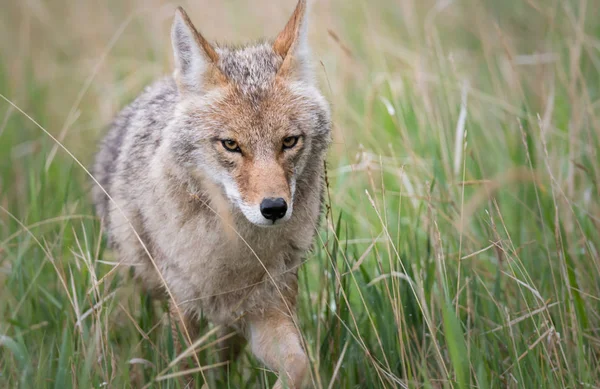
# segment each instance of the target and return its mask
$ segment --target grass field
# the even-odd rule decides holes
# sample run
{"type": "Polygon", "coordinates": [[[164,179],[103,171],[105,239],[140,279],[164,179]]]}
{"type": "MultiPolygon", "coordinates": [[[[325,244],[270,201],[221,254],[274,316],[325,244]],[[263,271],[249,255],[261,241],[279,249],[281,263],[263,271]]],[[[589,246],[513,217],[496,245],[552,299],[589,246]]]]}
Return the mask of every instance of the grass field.
{"type": "MultiPolygon", "coordinates": [[[[311,40],[321,84],[335,114],[334,141],[329,157],[326,221],[301,272],[299,320],[311,360],[311,388],[599,388],[600,379],[600,2],[596,0],[356,0],[317,0],[312,11],[311,40]]],[[[116,259],[106,248],[89,200],[92,181],[85,171],[111,118],[150,81],[172,69],[169,30],[175,4],[156,0],[103,1],[29,0],[0,3],[0,387],[43,388],[179,387],[171,361],[176,357],[170,338],[165,307],[147,300],[136,286],[115,269],[116,259]]],[[[191,0],[182,3],[206,37],[223,42],[240,42],[277,34],[293,8],[294,0],[191,0]]],[[[217,360],[211,325],[205,324],[200,356],[210,388],[266,388],[277,378],[246,352],[222,382],[211,372],[217,360]]]]}

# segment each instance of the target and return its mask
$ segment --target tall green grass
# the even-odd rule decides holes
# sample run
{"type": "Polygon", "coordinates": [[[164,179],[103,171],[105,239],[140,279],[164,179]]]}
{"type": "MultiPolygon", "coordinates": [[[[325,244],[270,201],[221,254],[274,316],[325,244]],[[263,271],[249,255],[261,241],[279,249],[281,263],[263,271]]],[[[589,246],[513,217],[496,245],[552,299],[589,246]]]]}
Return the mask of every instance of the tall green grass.
{"type": "MultiPolygon", "coordinates": [[[[323,89],[331,102],[335,116],[334,139],[328,165],[327,210],[313,250],[300,274],[299,322],[311,361],[311,387],[322,388],[589,388],[600,387],[600,154],[600,3],[594,1],[390,0],[356,1],[327,0],[313,5],[311,36],[323,89]]],[[[148,299],[128,277],[114,268],[117,260],[105,246],[99,222],[93,215],[89,197],[92,182],[77,161],[89,167],[98,141],[115,113],[154,78],[170,71],[169,25],[174,5],[157,0],[97,3],[89,0],[75,2],[30,0],[0,4],[0,200],[0,387],[180,387],[172,362],[176,357],[165,307],[148,299]]],[[[294,3],[234,0],[220,2],[200,0],[183,3],[205,36],[225,42],[276,34],[294,3]]],[[[266,388],[276,379],[247,352],[221,376],[215,373],[217,337],[204,322],[199,356],[209,387],[266,388]]]]}

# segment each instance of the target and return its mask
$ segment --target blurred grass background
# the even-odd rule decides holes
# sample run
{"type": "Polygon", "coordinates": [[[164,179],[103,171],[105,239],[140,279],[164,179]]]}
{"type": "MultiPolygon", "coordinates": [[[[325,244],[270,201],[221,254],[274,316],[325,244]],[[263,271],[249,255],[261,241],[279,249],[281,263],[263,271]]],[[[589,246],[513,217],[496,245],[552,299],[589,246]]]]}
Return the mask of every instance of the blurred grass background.
{"type": "MultiPolygon", "coordinates": [[[[311,13],[311,41],[323,91],[332,104],[335,119],[334,143],[329,156],[327,216],[301,275],[300,321],[311,361],[311,388],[600,388],[600,156],[600,2],[593,0],[316,0],[311,13]]],[[[89,201],[91,181],[74,159],[89,167],[98,143],[114,115],[152,80],[171,71],[170,24],[175,5],[183,5],[204,35],[213,41],[241,43],[278,33],[295,5],[293,0],[193,0],[171,3],[158,0],[99,1],[25,0],[0,3],[0,386],[29,388],[178,387],[180,381],[168,377],[178,370],[168,364],[176,357],[168,335],[164,308],[147,300],[138,289],[115,271],[115,258],[107,251],[89,201]],[[70,150],[70,156],[45,131],[70,150]]],[[[276,379],[247,353],[222,378],[212,373],[216,350],[207,324],[202,333],[208,335],[199,355],[210,387],[244,388],[267,387],[276,379]]]]}

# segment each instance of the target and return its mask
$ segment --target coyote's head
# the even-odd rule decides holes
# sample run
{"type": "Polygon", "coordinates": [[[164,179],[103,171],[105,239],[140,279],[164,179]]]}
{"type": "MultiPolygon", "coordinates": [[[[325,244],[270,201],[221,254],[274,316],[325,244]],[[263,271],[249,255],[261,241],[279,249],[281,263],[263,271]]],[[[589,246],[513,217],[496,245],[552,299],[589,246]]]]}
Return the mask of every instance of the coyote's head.
{"type": "MultiPolygon", "coordinates": [[[[302,184],[303,174],[320,169],[330,136],[330,117],[328,105],[316,87],[311,70],[307,41],[306,0],[300,0],[290,20],[275,40],[240,48],[219,47],[211,45],[195,28],[181,7],[177,10],[171,33],[175,60],[175,77],[181,98],[177,110],[176,118],[169,132],[171,148],[177,162],[189,170],[210,178],[222,188],[227,196],[243,213],[250,222],[262,226],[274,225],[288,220],[292,214],[297,184],[302,184]]],[[[305,188],[317,191],[321,188],[305,188]]]]}

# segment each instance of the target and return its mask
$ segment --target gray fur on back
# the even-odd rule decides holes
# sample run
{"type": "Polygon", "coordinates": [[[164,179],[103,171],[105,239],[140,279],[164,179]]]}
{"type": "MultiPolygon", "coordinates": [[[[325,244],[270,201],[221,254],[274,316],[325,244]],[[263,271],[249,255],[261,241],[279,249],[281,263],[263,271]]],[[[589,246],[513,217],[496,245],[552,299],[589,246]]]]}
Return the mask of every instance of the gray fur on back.
{"type": "MultiPolygon", "coordinates": [[[[110,201],[102,189],[111,194],[113,190],[113,183],[115,175],[124,175],[135,180],[148,164],[150,158],[162,141],[163,131],[171,118],[177,101],[178,93],[174,80],[170,77],[159,81],[148,87],[133,102],[120,112],[112,124],[110,130],[104,139],[97,154],[93,171],[94,176],[103,188],[95,186],[93,190],[93,196],[97,214],[105,221],[110,201]]],[[[110,228],[106,226],[109,232],[110,228]]]]}

